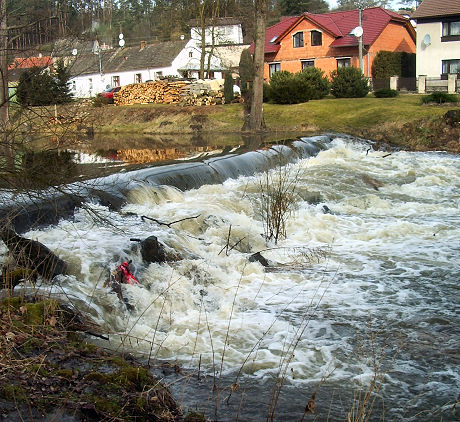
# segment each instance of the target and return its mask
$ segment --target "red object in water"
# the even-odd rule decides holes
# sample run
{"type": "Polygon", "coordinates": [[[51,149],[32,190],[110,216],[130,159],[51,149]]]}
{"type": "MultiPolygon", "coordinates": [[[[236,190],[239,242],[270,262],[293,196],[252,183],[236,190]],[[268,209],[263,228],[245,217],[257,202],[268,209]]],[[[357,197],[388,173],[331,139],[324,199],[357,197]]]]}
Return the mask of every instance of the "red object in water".
{"type": "Polygon", "coordinates": [[[133,284],[138,284],[139,282],[130,271],[128,262],[124,262],[119,266],[117,267],[117,271],[121,273],[123,276],[124,281],[128,284],[135,285],[133,284]]]}

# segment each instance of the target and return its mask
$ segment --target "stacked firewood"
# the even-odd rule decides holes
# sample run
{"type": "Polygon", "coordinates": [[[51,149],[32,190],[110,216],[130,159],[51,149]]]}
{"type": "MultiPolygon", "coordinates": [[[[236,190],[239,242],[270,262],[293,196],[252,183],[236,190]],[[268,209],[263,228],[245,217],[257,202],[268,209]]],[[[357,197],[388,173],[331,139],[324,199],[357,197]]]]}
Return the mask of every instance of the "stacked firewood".
{"type": "Polygon", "coordinates": [[[191,83],[184,81],[155,81],[144,83],[125,85],[116,93],[114,93],[114,105],[126,105],[150,103],[176,104],[197,106],[208,105],[225,104],[224,96],[222,90],[212,90],[209,84],[197,82],[191,83]]]}
{"type": "Polygon", "coordinates": [[[114,93],[114,105],[127,105],[143,103],[158,103],[171,104],[181,102],[181,95],[182,89],[189,83],[184,81],[154,81],[145,83],[133,84],[123,86],[118,93],[114,93]]]}
{"type": "Polygon", "coordinates": [[[187,94],[183,95],[181,104],[184,105],[200,106],[205,105],[211,105],[224,104],[225,102],[224,96],[222,92],[218,91],[219,92],[211,92],[208,94],[187,94]]]}

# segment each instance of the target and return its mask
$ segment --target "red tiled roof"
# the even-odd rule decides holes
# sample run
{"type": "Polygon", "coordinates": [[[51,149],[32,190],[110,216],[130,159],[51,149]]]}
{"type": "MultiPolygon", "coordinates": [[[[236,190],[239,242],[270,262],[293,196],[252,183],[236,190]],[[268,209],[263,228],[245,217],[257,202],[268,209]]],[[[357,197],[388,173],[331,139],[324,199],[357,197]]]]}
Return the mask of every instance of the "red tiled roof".
{"type": "Polygon", "coordinates": [[[52,57],[48,56],[43,56],[41,57],[30,57],[24,58],[16,57],[12,63],[8,67],[9,70],[16,69],[23,69],[35,67],[47,67],[51,65],[53,61],[52,57]]]}
{"type": "MultiPolygon", "coordinates": [[[[294,16],[290,17],[283,17],[280,22],[274,25],[267,28],[265,36],[265,53],[276,53],[279,49],[281,45],[271,42],[271,41],[278,38],[280,34],[284,33],[294,22],[298,20],[298,16],[294,16]]],[[[252,43],[249,49],[252,54],[254,53],[254,43],[252,43]]]]}
{"type": "Polygon", "coordinates": [[[420,18],[437,17],[455,15],[460,15],[460,0],[423,0],[423,1],[412,15],[414,19],[420,18]]]}
{"type": "MultiPolygon", "coordinates": [[[[345,47],[358,45],[358,40],[355,36],[348,35],[352,29],[358,26],[359,20],[358,10],[347,10],[321,14],[317,14],[305,13],[299,16],[287,18],[275,25],[266,29],[265,53],[274,53],[278,51],[280,47],[279,42],[283,37],[298,22],[303,19],[308,19],[322,29],[328,32],[336,38],[331,44],[331,47],[345,47]],[[273,40],[276,42],[269,42],[273,40]]],[[[386,10],[380,7],[376,7],[363,10],[362,21],[363,31],[363,41],[364,45],[372,45],[391,20],[409,23],[408,19],[394,12],[386,10]]],[[[416,33],[412,30],[414,39],[416,33]]],[[[253,52],[253,45],[251,45],[251,52],[253,52]]]]}

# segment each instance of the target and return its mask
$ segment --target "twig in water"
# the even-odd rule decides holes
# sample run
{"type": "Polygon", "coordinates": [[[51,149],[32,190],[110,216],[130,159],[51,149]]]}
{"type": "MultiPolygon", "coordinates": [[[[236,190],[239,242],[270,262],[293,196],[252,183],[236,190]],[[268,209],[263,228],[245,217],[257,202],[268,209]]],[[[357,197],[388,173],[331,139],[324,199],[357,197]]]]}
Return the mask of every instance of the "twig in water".
{"type": "Polygon", "coordinates": [[[188,217],[174,221],[169,223],[165,223],[151,217],[145,216],[146,215],[141,216],[141,218],[144,222],[145,219],[153,221],[157,223],[157,224],[164,225],[170,228],[172,224],[175,224],[186,220],[199,218],[201,214],[199,214],[199,215],[191,217],[188,217]]]}

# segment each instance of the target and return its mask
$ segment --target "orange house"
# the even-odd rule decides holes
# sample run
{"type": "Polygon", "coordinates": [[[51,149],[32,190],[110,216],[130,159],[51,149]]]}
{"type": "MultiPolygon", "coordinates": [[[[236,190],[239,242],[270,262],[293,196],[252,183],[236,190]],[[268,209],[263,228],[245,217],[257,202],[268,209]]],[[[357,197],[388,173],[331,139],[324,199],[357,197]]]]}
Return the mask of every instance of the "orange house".
{"type": "MultiPolygon", "coordinates": [[[[359,10],[351,10],[320,14],[305,13],[299,16],[284,18],[277,24],[266,29],[264,78],[268,80],[275,71],[285,70],[294,73],[301,71],[305,67],[314,66],[324,71],[326,75],[339,67],[355,66],[359,68],[359,57],[358,38],[349,34],[359,23],[359,10]]],[[[416,32],[408,19],[398,14],[379,7],[366,9],[362,10],[363,48],[363,63],[365,76],[371,76],[372,64],[377,53],[382,50],[396,52],[416,53],[416,32]]]]}

